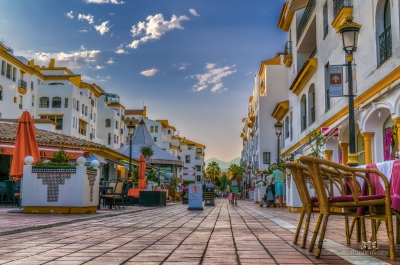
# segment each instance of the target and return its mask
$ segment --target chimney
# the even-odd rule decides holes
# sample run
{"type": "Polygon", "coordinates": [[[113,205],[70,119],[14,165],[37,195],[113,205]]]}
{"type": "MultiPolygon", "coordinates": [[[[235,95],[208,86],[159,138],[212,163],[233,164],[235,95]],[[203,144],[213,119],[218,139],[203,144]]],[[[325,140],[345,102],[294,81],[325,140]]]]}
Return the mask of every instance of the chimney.
{"type": "Polygon", "coordinates": [[[49,68],[54,68],[55,66],[55,59],[53,58],[50,59],[49,68]]]}

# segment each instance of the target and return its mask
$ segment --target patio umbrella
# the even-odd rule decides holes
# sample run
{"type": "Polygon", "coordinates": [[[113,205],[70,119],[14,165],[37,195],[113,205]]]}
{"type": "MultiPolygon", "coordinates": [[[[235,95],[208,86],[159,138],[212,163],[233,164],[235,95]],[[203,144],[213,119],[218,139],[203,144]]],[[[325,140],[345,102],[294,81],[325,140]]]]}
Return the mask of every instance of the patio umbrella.
{"type": "Polygon", "coordinates": [[[142,154],[140,157],[139,163],[138,176],[138,187],[139,189],[143,189],[147,188],[147,185],[144,179],[145,179],[146,168],[146,164],[144,155],[142,154]]]}
{"type": "Polygon", "coordinates": [[[22,115],[19,120],[16,135],[15,145],[14,150],[10,175],[13,179],[17,181],[21,180],[23,173],[24,160],[26,156],[32,156],[34,159],[34,163],[40,160],[40,153],[38,147],[36,136],[36,132],[34,124],[30,114],[28,111],[24,111],[22,115]]]}

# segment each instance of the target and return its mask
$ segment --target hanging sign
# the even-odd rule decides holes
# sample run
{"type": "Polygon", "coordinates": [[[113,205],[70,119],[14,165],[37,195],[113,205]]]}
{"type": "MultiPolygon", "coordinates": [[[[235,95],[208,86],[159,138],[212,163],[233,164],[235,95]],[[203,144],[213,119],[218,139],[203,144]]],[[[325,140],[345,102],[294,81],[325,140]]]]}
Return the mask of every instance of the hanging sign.
{"type": "Polygon", "coordinates": [[[330,65],[329,68],[329,93],[330,97],[342,97],[343,95],[343,66],[341,65],[330,65]]]}
{"type": "Polygon", "coordinates": [[[188,210],[203,210],[203,199],[202,184],[189,184],[188,193],[188,210]]]}

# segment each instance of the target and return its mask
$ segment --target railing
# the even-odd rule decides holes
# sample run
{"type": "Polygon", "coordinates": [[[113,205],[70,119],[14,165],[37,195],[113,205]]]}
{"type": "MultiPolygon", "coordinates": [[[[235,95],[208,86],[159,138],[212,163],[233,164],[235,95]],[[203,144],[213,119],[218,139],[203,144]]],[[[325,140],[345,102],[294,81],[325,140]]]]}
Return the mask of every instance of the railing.
{"type": "Polygon", "coordinates": [[[392,43],[391,26],[389,26],[379,37],[379,46],[380,56],[379,65],[380,65],[388,59],[392,54],[392,43]]]}
{"type": "Polygon", "coordinates": [[[302,119],[302,128],[301,128],[303,132],[307,127],[306,120],[306,116],[303,116],[302,119]]]}
{"type": "Polygon", "coordinates": [[[292,53],[292,41],[287,41],[285,45],[284,53],[285,57],[287,55],[291,55],[292,53]]]}
{"type": "Polygon", "coordinates": [[[333,7],[334,19],[338,15],[342,8],[347,7],[352,7],[352,1],[350,0],[333,0],[333,7]]]}
{"type": "Polygon", "coordinates": [[[19,87],[20,88],[24,88],[22,89],[27,90],[27,82],[23,80],[19,80],[18,88],[19,87]]]}
{"type": "Polygon", "coordinates": [[[49,102],[45,103],[41,103],[39,104],[39,108],[49,108],[49,102]]]}
{"type": "Polygon", "coordinates": [[[307,25],[312,13],[315,8],[316,4],[316,0],[309,0],[307,7],[306,7],[302,17],[297,28],[297,40],[298,42],[303,33],[307,25]]]}
{"type": "Polygon", "coordinates": [[[19,109],[22,109],[22,104],[19,104],[19,109]]]}
{"type": "Polygon", "coordinates": [[[62,101],[53,101],[52,104],[52,108],[61,108],[62,103],[60,102],[62,101]]]}

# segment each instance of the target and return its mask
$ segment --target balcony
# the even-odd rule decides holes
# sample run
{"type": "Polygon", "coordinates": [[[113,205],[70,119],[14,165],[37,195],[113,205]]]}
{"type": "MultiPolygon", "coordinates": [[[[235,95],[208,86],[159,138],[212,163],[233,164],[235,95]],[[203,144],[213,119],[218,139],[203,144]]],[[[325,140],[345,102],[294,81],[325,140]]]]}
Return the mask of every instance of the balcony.
{"type": "Polygon", "coordinates": [[[25,94],[27,91],[27,82],[26,82],[23,80],[19,80],[18,85],[18,90],[21,94],[25,94]]]}
{"type": "Polygon", "coordinates": [[[336,31],[336,33],[339,33],[339,27],[346,21],[346,17],[352,17],[353,15],[353,11],[352,0],[333,0],[333,15],[334,19],[331,25],[336,31]]]}
{"type": "Polygon", "coordinates": [[[392,43],[391,26],[389,26],[379,37],[379,65],[383,64],[386,60],[391,57],[392,53],[392,43]]]}
{"type": "Polygon", "coordinates": [[[302,90],[313,75],[317,69],[317,58],[312,58],[314,59],[308,59],[298,73],[291,86],[289,89],[298,96],[300,94],[302,90]]]}
{"type": "Polygon", "coordinates": [[[284,55],[284,59],[283,61],[286,67],[290,67],[292,63],[292,41],[287,41],[285,46],[284,55]]]}
{"type": "Polygon", "coordinates": [[[299,41],[303,34],[314,10],[316,5],[316,0],[309,0],[307,7],[306,7],[302,17],[297,28],[297,41],[299,44],[299,41]]]}
{"type": "Polygon", "coordinates": [[[289,6],[289,2],[286,2],[283,6],[281,10],[280,16],[278,21],[278,25],[277,25],[281,30],[286,32],[289,30],[294,14],[294,12],[287,13],[289,6]]]}
{"type": "Polygon", "coordinates": [[[52,108],[61,108],[62,103],[60,102],[62,101],[52,101],[52,108]]]}

